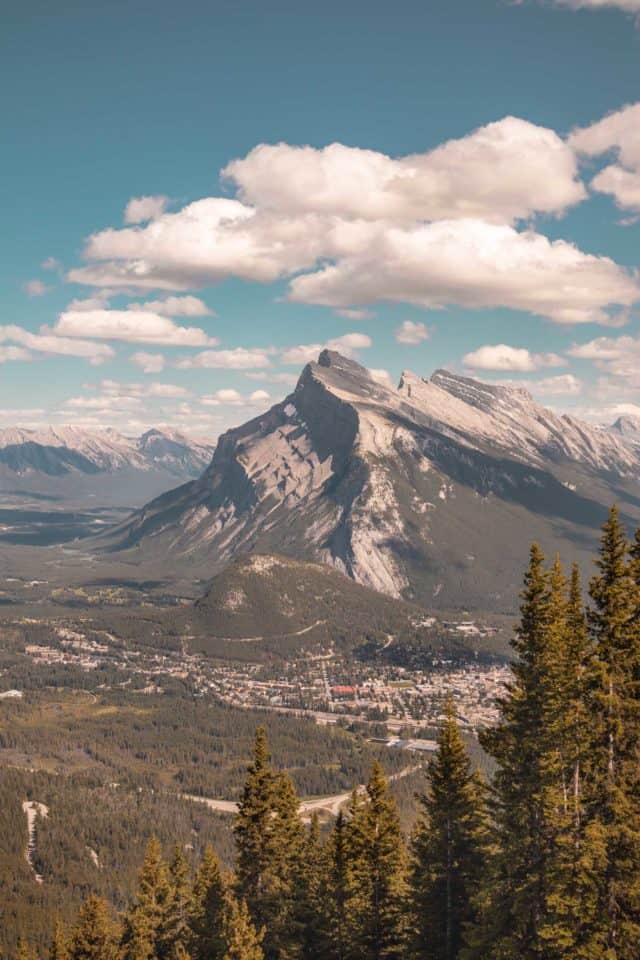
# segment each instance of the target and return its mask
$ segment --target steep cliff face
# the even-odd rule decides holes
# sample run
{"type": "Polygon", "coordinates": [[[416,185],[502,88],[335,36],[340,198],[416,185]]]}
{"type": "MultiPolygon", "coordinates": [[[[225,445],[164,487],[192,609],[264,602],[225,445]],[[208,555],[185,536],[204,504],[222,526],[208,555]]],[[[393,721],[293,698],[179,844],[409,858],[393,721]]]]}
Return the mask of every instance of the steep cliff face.
{"type": "Polygon", "coordinates": [[[175,564],[187,563],[213,574],[241,552],[270,551],[329,564],[361,583],[389,595],[441,606],[512,610],[529,541],[538,538],[549,551],[561,550],[568,559],[584,559],[593,547],[609,502],[620,500],[631,524],[640,518],[637,504],[639,456],[637,447],[626,438],[541,408],[525,390],[492,386],[438,370],[429,381],[405,372],[397,390],[382,387],[362,366],[331,351],[323,351],[317,363],[307,364],[293,393],[269,411],[220,438],[211,463],[200,478],[151,502],[111,536],[111,549],[135,550],[139,558],[166,551],[175,564]]]}

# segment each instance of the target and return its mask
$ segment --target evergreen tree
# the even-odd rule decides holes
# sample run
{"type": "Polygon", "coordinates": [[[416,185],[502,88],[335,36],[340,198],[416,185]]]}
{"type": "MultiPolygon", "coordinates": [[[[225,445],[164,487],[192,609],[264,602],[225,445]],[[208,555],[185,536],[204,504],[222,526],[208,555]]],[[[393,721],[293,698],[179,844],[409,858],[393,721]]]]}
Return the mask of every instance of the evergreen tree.
{"type": "Polygon", "coordinates": [[[590,593],[593,604],[589,619],[596,653],[596,666],[592,695],[594,730],[591,785],[592,816],[600,831],[604,852],[604,864],[599,873],[599,885],[596,940],[604,956],[622,960],[637,958],[640,939],[640,702],[640,589],[638,585],[639,540],[637,536],[630,555],[624,531],[615,506],[603,528],[597,574],[590,583],[590,593]]]}
{"type": "Polygon", "coordinates": [[[92,894],[86,901],[80,909],[77,920],[72,930],[69,955],[71,960],[118,960],[117,933],[109,912],[109,908],[104,900],[92,894]]]}
{"type": "Polygon", "coordinates": [[[50,945],[48,953],[48,960],[70,960],[70,948],[69,941],[66,930],[60,920],[56,920],[54,928],[54,933],[50,945]]]}
{"type": "Polygon", "coordinates": [[[208,846],[198,869],[193,886],[188,920],[190,929],[189,948],[193,960],[222,960],[224,952],[223,919],[226,900],[226,888],[217,858],[212,848],[208,846]]]}
{"type": "MultiPolygon", "coordinates": [[[[324,954],[330,960],[345,960],[348,954],[347,904],[349,897],[349,830],[347,822],[341,809],[337,816],[334,828],[328,840],[326,853],[327,863],[327,881],[322,914],[323,940],[324,954]]],[[[352,796],[350,808],[353,813],[357,808],[358,801],[357,792],[352,796]]]]}
{"type": "Polygon", "coordinates": [[[386,780],[380,764],[375,762],[366,788],[365,802],[361,803],[357,797],[351,807],[351,817],[348,834],[348,878],[347,925],[350,935],[347,956],[361,960],[383,960],[405,956],[405,926],[404,917],[406,886],[406,854],[395,803],[388,795],[386,780]]]}
{"type": "Polygon", "coordinates": [[[272,770],[264,729],[257,730],[253,761],[249,768],[234,827],[237,850],[237,889],[240,898],[246,901],[252,920],[258,929],[265,928],[264,951],[267,960],[289,960],[300,955],[302,936],[296,919],[297,895],[304,843],[304,830],[299,814],[299,802],[293,785],[287,775],[272,770]]]}
{"type": "Polygon", "coordinates": [[[263,960],[264,954],[261,945],[263,937],[262,933],[257,932],[245,903],[229,894],[224,915],[224,930],[225,952],[222,960],[263,960]]]}
{"type": "Polygon", "coordinates": [[[512,666],[513,679],[500,703],[501,720],[495,729],[483,733],[482,743],[499,765],[494,780],[494,816],[500,853],[491,885],[493,893],[491,910],[486,918],[486,942],[484,956],[489,960],[509,960],[521,957],[527,960],[543,960],[542,946],[538,936],[544,909],[540,767],[542,746],[540,739],[546,714],[541,678],[548,660],[545,649],[550,611],[550,593],[549,576],[544,567],[544,557],[538,545],[533,544],[522,594],[521,620],[511,644],[518,658],[512,666]]]}
{"type": "Polygon", "coordinates": [[[191,890],[188,867],[180,846],[176,846],[173,858],[169,866],[170,897],[162,931],[162,938],[164,947],[169,957],[184,957],[187,951],[187,947],[190,935],[188,924],[188,919],[191,903],[191,890]]]}
{"type": "Polygon", "coordinates": [[[327,858],[320,839],[320,828],[318,814],[314,811],[307,837],[302,851],[301,868],[299,872],[298,893],[297,922],[302,935],[302,957],[306,960],[318,960],[326,955],[327,950],[325,920],[325,899],[328,895],[327,884],[327,858]]]}
{"type": "Polygon", "coordinates": [[[161,855],[160,843],[154,836],[149,842],[138,880],[135,903],[125,917],[124,932],[122,944],[124,960],[164,960],[171,955],[171,942],[167,935],[170,915],[173,902],[173,890],[167,866],[161,855]]]}
{"type": "Polygon", "coordinates": [[[483,785],[472,771],[458,727],[453,702],[449,700],[446,710],[446,718],[439,733],[437,753],[428,770],[428,792],[420,797],[421,812],[412,841],[410,912],[413,955],[420,960],[458,960],[467,928],[475,920],[481,877],[484,870],[488,844],[488,829],[483,785]]]}

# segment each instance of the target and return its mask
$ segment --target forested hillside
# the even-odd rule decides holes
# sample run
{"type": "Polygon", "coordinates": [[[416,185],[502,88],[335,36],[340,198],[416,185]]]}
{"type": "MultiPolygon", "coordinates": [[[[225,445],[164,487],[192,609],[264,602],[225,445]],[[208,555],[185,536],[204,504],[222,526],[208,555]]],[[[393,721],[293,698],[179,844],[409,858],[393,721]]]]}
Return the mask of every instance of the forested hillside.
{"type": "MultiPolygon", "coordinates": [[[[437,749],[421,791],[419,818],[407,837],[381,767],[374,761],[365,789],[355,791],[327,833],[314,818],[303,823],[294,784],[288,774],[272,764],[265,730],[259,727],[233,827],[234,872],[225,872],[211,847],[193,861],[178,824],[169,842],[161,823],[147,845],[132,898],[125,904],[90,894],[68,927],[50,925],[50,960],[185,960],[378,960],[407,957],[420,960],[637,960],[640,937],[640,716],[638,696],[640,669],[640,531],[629,545],[614,508],[604,528],[596,574],[589,586],[590,603],[584,608],[578,569],[566,575],[558,559],[548,567],[538,546],[532,547],[522,595],[521,618],[514,640],[513,680],[501,703],[500,723],[481,738],[496,768],[489,784],[474,770],[462,742],[452,701],[441,724],[437,749]]],[[[12,955],[21,960],[34,957],[30,925],[38,910],[34,904],[12,955]]],[[[27,838],[11,824],[19,844],[27,838]]]]}

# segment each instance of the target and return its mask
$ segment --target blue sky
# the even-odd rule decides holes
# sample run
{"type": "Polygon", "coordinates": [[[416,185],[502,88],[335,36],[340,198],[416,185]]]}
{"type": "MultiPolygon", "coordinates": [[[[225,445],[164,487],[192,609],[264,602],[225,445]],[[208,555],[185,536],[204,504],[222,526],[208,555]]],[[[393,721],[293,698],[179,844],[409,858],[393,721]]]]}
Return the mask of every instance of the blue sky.
{"type": "Polygon", "coordinates": [[[0,425],[76,422],[135,431],[159,422],[210,436],[281,398],[316,348],[330,342],[394,381],[405,367],[427,376],[439,365],[488,379],[525,381],[542,402],[598,420],[640,410],[640,106],[640,0],[564,0],[516,3],[487,0],[329,2],[182,2],[5,0],[0,45],[0,95],[8,138],[1,155],[4,218],[1,234],[0,425]]]}

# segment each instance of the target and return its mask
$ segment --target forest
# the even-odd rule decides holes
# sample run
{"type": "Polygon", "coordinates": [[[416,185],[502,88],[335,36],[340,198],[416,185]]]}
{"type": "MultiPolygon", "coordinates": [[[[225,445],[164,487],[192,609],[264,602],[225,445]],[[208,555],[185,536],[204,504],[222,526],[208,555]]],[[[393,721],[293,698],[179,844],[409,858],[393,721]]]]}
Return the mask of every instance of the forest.
{"type": "Polygon", "coordinates": [[[207,844],[191,872],[178,838],[150,837],[130,902],[118,905],[91,891],[69,924],[52,924],[46,953],[36,953],[27,917],[12,956],[17,960],[215,960],[515,960],[637,960],[640,923],[640,530],[630,544],[614,507],[604,528],[594,574],[585,604],[577,567],[566,573],[557,557],[548,564],[537,545],[532,546],[522,592],[520,622],[513,639],[513,679],[500,703],[501,721],[481,737],[494,769],[488,782],[473,766],[458,727],[454,702],[449,703],[419,799],[419,817],[406,836],[380,763],[374,761],[364,790],[355,789],[347,806],[327,831],[315,818],[303,822],[293,779],[272,760],[264,728],[258,728],[233,827],[233,869],[221,864],[220,853],[207,844]]]}

